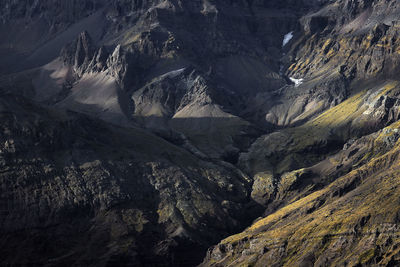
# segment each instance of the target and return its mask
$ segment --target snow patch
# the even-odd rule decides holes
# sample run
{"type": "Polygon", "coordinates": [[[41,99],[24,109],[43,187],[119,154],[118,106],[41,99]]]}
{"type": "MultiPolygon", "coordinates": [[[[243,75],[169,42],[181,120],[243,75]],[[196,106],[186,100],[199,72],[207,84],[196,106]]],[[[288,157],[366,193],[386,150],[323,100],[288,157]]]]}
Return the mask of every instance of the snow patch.
{"type": "Polygon", "coordinates": [[[293,36],[293,31],[288,33],[284,36],[284,37],[283,41],[282,46],[283,47],[292,39],[294,35],[293,36]]]}
{"type": "Polygon", "coordinates": [[[161,78],[169,77],[170,78],[174,78],[182,73],[183,73],[186,68],[182,68],[180,69],[174,70],[166,73],[162,75],[161,74],[161,78]]]}
{"type": "Polygon", "coordinates": [[[288,78],[295,84],[295,87],[297,87],[303,83],[304,79],[298,79],[291,77],[288,78]]]}

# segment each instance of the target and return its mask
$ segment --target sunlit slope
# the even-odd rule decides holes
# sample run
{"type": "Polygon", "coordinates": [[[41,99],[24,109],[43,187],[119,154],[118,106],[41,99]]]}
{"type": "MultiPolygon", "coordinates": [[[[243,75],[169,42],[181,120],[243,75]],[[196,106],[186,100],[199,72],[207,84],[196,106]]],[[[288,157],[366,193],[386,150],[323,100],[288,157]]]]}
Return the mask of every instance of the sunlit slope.
{"type": "Polygon", "coordinates": [[[398,116],[398,94],[400,89],[398,81],[385,81],[375,85],[366,86],[343,102],[342,103],[327,110],[318,116],[297,127],[287,128],[261,137],[253,144],[248,153],[242,154],[240,161],[243,167],[253,174],[268,171],[278,174],[312,165],[325,158],[327,153],[340,150],[349,139],[358,138],[362,136],[376,131],[396,120],[398,116]]]}
{"type": "MultiPolygon", "coordinates": [[[[397,141],[390,151],[382,155],[371,152],[367,155],[371,159],[361,167],[355,169],[324,188],[294,202],[272,214],[256,222],[242,233],[226,238],[210,252],[206,261],[206,265],[219,266],[306,266],[346,266],[372,265],[395,266],[400,263],[399,245],[400,241],[399,221],[400,181],[400,145],[397,141]]],[[[371,151],[376,151],[386,145],[382,140],[393,134],[393,129],[397,129],[399,123],[395,123],[377,134],[371,151]]]]}

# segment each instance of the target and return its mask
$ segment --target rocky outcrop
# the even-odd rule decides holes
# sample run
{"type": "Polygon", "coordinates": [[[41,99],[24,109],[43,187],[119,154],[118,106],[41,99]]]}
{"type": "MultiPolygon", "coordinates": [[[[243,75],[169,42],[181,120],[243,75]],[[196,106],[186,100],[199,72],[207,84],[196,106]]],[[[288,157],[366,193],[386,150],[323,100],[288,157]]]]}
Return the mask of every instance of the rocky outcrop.
{"type": "Polygon", "coordinates": [[[0,142],[1,217],[0,224],[2,238],[0,249],[5,253],[0,262],[6,264],[107,265],[142,265],[167,263],[173,265],[194,265],[199,262],[205,248],[225,235],[243,227],[243,220],[252,216],[243,209],[249,201],[248,194],[249,180],[233,167],[200,160],[188,152],[142,130],[111,127],[105,123],[72,112],[62,113],[38,107],[25,99],[2,93],[0,100],[0,107],[2,119],[0,142]]]}
{"type": "MultiPolygon", "coordinates": [[[[394,227],[379,228],[374,218],[383,207],[373,201],[381,198],[367,189],[374,186],[389,194],[390,188],[382,179],[387,176],[396,185],[397,169],[387,169],[397,160],[398,125],[394,124],[399,118],[398,51],[398,1],[313,0],[231,1],[157,1],[13,1],[0,2],[0,54],[0,84],[8,93],[0,96],[2,120],[0,142],[0,204],[4,207],[0,222],[2,264],[15,265],[194,265],[200,262],[206,248],[233,233],[240,231],[264,211],[264,217],[238,237],[230,237],[209,252],[205,265],[243,264],[278,265],[300,262],[304,265],[335,264],[336,250],[358,253],[358,259],[349,254],[349,262],[357,264],[390,263],[389,250],[397,250],[378,242],[391,243],[386,239],[363,239],[360,231],[385,231],[394,227]],[[345,217],[337,207],[349,213],[358,206],[362,211],[345,217]],[[341,243],[330,243],[340,227],[341,243]],[[338,219],[334,225],[326,224],[326,218],[338,219]],[[357,197],[365,197],[371,212],[357,197]],[[321,235],[322,243],[310,242],[321,235]],[[318,226],[324,225],[328,232],[318,226]]],[[[392,213],[386,210],[381,216],[391,219],[392,213]]]]}
{"type": "MultiPolygon", "coordinates": [[[[304,197],[295,200],[279,210],[257,221],[242,233],[229,237],[214,247],[210,249],[202,266],[223,266],[227,264],[265,266],[298,266],[311,265],[322,266],[331,265],[335,266],[343,264],[363,266],[398,265],[398,255],[393,250],[397,243],[392,237],[396,236],[398,224],[398,207],[392,203],[398,197],[395,189],[398,183],[398,170],[397,166],[399,158],[398,144],[384,145],[381,141],[382,134],[378,133],[369,137],[369,141],[378,140],[374,148],[385,147],[386,151],[381,151],[383,156],[372,156],[373,160],[341,177],[328,186],[304,197]],[[379,193],[374,189],[379,188],[379,193]]],[[[346,147],[348,158],[358,153],[353,150],[362,143],[358,141],[357,145],[346,147]]],[[[383,131],[383,136],[397,128],[398,122],[383,131]]]]}
{"type": "MultiPolygon", "coordinates": [[[[388,125],[398,120],[399,107],[397,98],[398,92],[398,83],[394,81],[389,81],[379,87],[374,87],[369,90],[364,91],[346,100],[342,103],[326,111],[317,117],[300,126],[281,130],[261,137],[254,142],[248,152],[241,154],[239,158],[239,166],[254,176],[254,181],[252,195],[256,201],[273,209],[296,195],[302,195],[304,191],[314,190],[326,183],[350,171],[353,166],[360,166],[372,158],[362,156],[370,151],[370,144],[375,137],[367,137],[368,142],[363,137],[388,125]],[[354,143],[359,144],[351,148],[352,154],[344,157],[325,159],[330,151],[342,151],[343,145],[347,148],[354,143]],[[314,163],[319,167],[313,168],[314,163]],[[358,162],[363,157],[363,161],[358,162]]],[[[390,139],[396,140],[397,135],[393,133],[386,142],[393,144],[390,139]]],[[[381,151],[377,147],[372,150],[381,151]]],[[[374,151],[373,155],[377,155],[374,151]]]]}
{"type": "Polygon", "coordinates": [[[60,55],[64,64],[72,66],[74,71],[77,76],[78,80],[85,72],[100,71],[104,68],[107,59],[107,55],[104,47],[96,51],[96,48],[88,32],[84,31],[79,36],[76,40],[63,48],[60,55]]]}
{"type": "Polygon", "coordinates": [[[384,202],[376,200],[383,196],[372,188],[378,188],[395,197],[392,190],[398,180],[396,165],[398,161],[398,121],[386,128],[357,140],[350,140],[339,153],[310,168],[299,170],[282,175],[277,195],[278,198],[291,193],[292,201],[284,205],[278,211],[269,213],[265,218],[257,220],[244,232],[226,239],[216,246],[209,250],[203,266],[223,266],[228,263],[239,264],[296,266],[304,264],[321,266],[330,265],[340,265],[343,260],[337,253],[349,255],[345,260],[347,264],[367,266],[397,263],[397,256],[392,254],[392,238],[396,235],[398,220],[396,206],[388,204],[394,199],[384,202]],[[307,185],[316,186],[325,179],[337,181],[311,194],[292,194],[311,178],[313,181],[307,185]],[[380,220],[382,215],[387,221],[380,220]]]}

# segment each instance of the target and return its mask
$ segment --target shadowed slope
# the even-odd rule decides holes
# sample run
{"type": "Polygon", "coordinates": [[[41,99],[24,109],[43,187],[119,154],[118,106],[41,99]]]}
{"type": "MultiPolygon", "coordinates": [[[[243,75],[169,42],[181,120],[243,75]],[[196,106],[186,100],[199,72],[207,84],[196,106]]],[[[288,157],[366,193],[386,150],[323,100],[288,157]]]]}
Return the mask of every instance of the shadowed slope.
{"type": "Polygon", "coordinates": [[[373,157],[368,163],[344,176],[323,189],[291,203],[279,210],[264,218],[257,221],[243,233],[227,238],[211,250],[204,264],[206,266],[233,266],[241,264],[256,266],[324,266],[328,265],[339,266],[344,264],[352,266],[365,265],[388,265],[393,266],[399,263],[399,221],[400,180],[399,157],[400,146],[398,141],[391,150],[382,156],[373,157]]]}

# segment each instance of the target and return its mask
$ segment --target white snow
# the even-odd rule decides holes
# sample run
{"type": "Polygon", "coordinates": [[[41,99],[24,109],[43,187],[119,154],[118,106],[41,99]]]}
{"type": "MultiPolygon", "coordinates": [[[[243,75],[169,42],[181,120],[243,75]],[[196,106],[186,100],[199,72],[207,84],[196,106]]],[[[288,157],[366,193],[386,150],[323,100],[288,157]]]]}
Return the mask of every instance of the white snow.
{"type": "Polygon", "coordinates": [[[303,83],[304,79],[298,79],[291,77],[288,78],[295,84],[295,87],[297,87],[303,83]]]}
{"type": "Polygon", "coordinates": [[[294,35],[293,36],[293,31],[288,33],[284,36],[284,37],[283,41],[282,46],[283,47],[292,39],[294,35]]]}
{"type": "Polygon", "coordinates": [[[173,78],[174,78],[182,73],[186,68],[180,68],[182,69],[178,69],[176,70],[170,71],[160,76],[162,78],[166,77],[173,78]]]}

